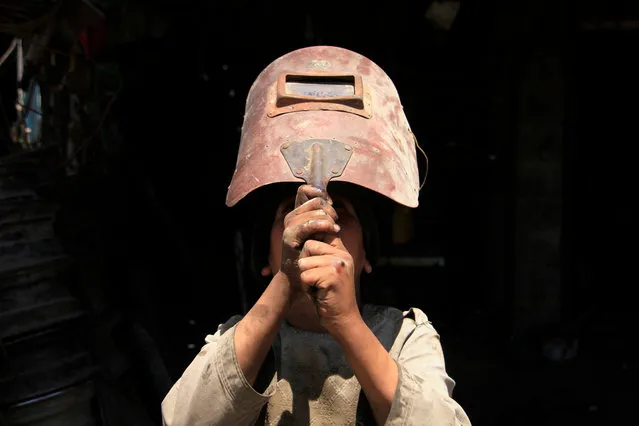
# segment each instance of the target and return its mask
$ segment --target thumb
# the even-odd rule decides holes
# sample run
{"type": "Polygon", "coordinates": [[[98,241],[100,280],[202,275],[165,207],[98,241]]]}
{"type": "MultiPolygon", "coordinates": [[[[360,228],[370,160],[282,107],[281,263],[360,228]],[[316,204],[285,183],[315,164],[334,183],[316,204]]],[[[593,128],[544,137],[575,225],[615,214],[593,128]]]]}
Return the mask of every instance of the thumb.
{"type": "Polygon", "coordinates": [[[324,242],[330,245],[335,248],[345,251],[347,251],[345,245],[344,245],[342,240],[339,236],[339,234],[326,234],[324,238],[324,242]]]}
{"type": "Polygon", "coordinates": [[[299,186],[296,196],[295,203],[296,208],[313,198],[319,197],[324,199],[329,200],[328,194],[326,192],[307,184],[299,186]]]}

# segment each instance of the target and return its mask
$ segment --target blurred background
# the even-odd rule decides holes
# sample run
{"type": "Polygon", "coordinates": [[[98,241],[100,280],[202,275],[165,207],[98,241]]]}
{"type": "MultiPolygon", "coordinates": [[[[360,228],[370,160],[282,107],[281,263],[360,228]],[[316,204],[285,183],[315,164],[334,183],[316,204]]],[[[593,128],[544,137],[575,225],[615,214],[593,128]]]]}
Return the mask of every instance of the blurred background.
{"type": "MultiPolygon", "coordinates": [[[[441,335],[449,373],[458,383],[454,394],[475,425],[604,425],[629,422],[637,392],[637,351],[634,344],[633,248],[630,199],[639,67],[633,58],[639,38],[639,3],[626,0],[547,1],[443,0],[376,2],[312,2],[61,0],[0,0],[0,425],[161,425],[159,403],[217,325],[244,308],[236,255],[237,220],[223,202],[235,165],[246,95],[257,74],[274,59],[298,47],[335,44],[361,53],[380,65],[396,84],[411,126],[431,162],[417,210],[395,209],[382,220],[382,252],[375,285],[366,290],[372,302],[424,309],[441,335]]],[[[426,163],[419,157],[422,177],[426,163]]]]}

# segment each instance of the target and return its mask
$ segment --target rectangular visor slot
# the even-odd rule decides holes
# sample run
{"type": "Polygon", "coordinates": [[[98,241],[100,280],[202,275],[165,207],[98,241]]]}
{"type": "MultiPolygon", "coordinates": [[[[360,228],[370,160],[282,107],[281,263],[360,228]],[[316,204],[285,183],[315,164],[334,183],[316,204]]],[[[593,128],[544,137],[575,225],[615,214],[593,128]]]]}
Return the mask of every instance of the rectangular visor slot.
{"type": "Polygon", "coordinates": [[[316,76],[294,75],[286,75],[286,93],[290,95],[298,95],[319,98],[350,97],[355,95],[355,80],[353,76],[316,76]]]}
{"type": "Polygon", "coordinates": [[[324,109],[356,111],[353,110],[365,110],[362,80],[360,76],[351,74],[309,73],[283,73],[277,81],[277,93],[274,108],[294,108],[290,111],[320,110],[324,109]]]}

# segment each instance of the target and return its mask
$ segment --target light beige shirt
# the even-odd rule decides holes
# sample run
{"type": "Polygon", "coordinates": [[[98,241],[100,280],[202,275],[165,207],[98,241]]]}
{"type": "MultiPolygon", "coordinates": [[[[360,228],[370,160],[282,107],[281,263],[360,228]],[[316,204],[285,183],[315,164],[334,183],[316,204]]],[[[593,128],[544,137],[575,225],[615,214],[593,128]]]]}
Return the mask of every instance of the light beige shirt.
{"type": "MultiPolygon", "coordinates": [[[[219,425],[352,425],[364,423],[359,409],[361,388],[340,347],[331,335],[302,331],[284,323],[274,344],[276,361],[275,373],[270,384],[263,393],[257,392],[247,381],[237,361],[234,346],[235,326],[242,316],[234,316],[221,326],[215,334],[206,337],[204,346],[166,396],[161,405],[164,426],[219,425]]],[[[364,320],[399,366],[398,387],[385,425],[470,425],[469,417],[451,396],[455,383],[446,373],[443,353],[438,334],[424,313],[416,307],[404,312],[394,308],[366,305],[361,309],[364,320]]]]}

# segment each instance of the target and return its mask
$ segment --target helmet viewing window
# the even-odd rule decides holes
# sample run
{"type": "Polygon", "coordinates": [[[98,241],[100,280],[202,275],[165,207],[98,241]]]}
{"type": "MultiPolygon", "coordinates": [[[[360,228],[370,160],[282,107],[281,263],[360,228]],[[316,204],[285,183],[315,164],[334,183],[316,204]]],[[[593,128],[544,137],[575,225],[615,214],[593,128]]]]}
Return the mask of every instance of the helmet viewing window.
{"type": "Polygon", "coordinates": [[[358,114],[366,118],[371,118],[370,101],[363,87],[362,79],[359,75],[326,73],[322,72],[296,73],[288,73],[284,72],[279,75],[276,83],[274,99],[270,99],[268,117],[274,117],[288,112],[325,110],[340,111],[358,114]]]}

